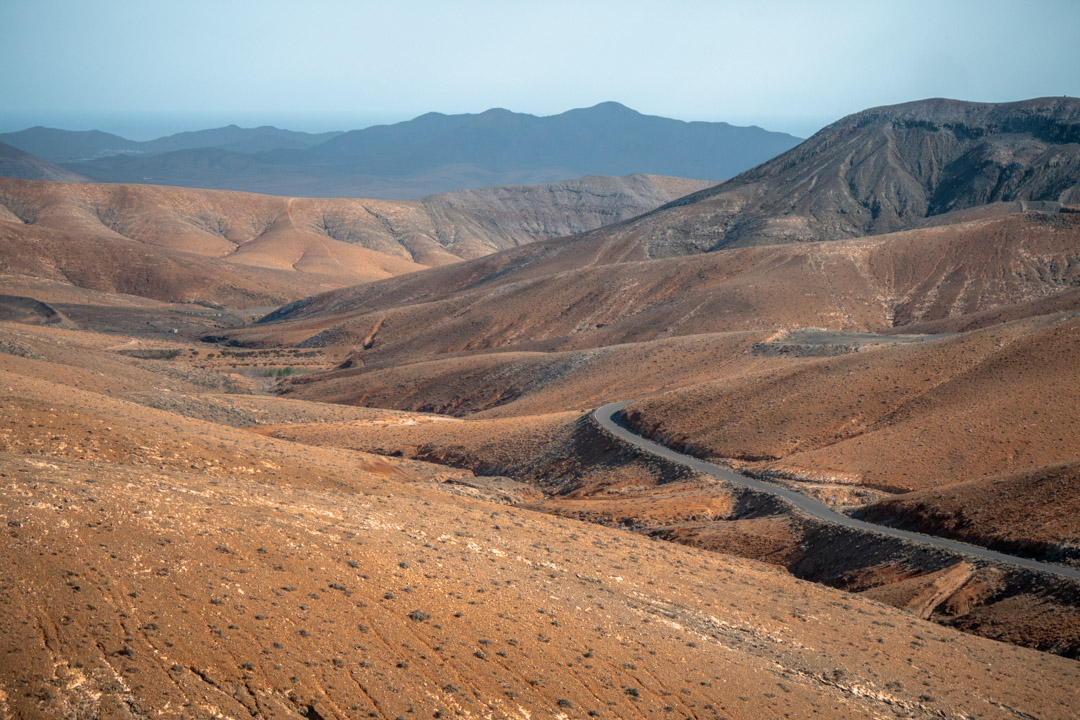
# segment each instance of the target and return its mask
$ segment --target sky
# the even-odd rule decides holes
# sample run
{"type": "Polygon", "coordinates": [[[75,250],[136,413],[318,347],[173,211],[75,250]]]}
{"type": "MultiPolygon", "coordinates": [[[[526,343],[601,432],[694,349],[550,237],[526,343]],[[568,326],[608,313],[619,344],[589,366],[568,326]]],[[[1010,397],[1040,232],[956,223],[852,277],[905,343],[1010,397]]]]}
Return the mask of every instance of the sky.
{"type": "Polygon", "coordinates": [[[425,112],[466,113],[497,107],[546,116],[612,99],[644,113],[688,120],[725,121],[807,136],[833,120],[868,107],[932,97],[998,102],[1054,95],[1080,96],[1080,0],[906,0],[902,3],[838,1],[559,0],[521,1],[298,0],[0,0],[0,69],[0,132],[40,125],[70,129],[101,129],[137,139],[234,123],[244,126],[269,124],[304,131],[345,130],[412,118],[425,112]]]}

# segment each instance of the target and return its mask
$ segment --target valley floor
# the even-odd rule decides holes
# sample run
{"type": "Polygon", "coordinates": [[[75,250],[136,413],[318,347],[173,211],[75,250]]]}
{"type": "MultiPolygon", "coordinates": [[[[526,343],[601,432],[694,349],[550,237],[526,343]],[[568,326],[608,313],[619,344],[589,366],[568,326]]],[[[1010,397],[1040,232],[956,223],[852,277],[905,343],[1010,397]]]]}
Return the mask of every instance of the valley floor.
{"type": "MultiPolygon", "coordinates": [[[[857,595],[795,578],[776,561],[794,549],[792,520],[726,488],[709,487],[601,439],[579,411],[481,420],[321,403],[264,394],[282,377],[302,377],[343,361],[333,350],[233,350],[187,340],[165,330],[121,334],[22,321],[0,323],[0,519],[3,523],[0,591],[0,714],[4,717],[615,717],[1069,717],[1080,683],[1080,667],[1074,660],[970,635],[923,619],[918,609],[971,590],[971,577],[953,566],[927,576],[908,567],[904,580],[857,595]],[[772,565],[714,552],[724,531],[772,565]],[[706,538],[688,537],[711,518],[731,526],[706,538]],[[471,452],[483,456],[488,474],[473,472],[471,452]]],[[[92,327],[94,309],[72,306],[66,312],[92,327]]]]}

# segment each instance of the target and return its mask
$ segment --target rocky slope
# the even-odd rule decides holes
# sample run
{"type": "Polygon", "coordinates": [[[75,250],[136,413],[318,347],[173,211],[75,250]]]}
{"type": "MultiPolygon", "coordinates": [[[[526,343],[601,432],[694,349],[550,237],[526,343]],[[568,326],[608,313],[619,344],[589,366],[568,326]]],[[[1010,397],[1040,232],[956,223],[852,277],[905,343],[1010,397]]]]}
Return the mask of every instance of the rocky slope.
{"type": "Polygon", "coordinates": [[[867,110],[847,117],[821,130],[805,143],[723,184],[679,201],[644,218],[606,233],[609,242],[633,243],[654,257],[709,251],[725,247],[771,243],[817,241],[880,234],[915,227],[940,214],[1004,201],[1080,203],[1080,100],[1073,98],[1044,98],[1012,103],[993,104],[940,100],[928,100],[867,110]]]}
{"type": "Polygon", "coordinates": [[[178,340],[167,342],[0,322],[6,360],[0,367],[0,498],[2,585],[0,589],[0,709],[10,717],[243,715],[315,718],[475,715],[536,718],[678,715],[743,718],[825,715],[872,718],[883,714],[1063,717],[1079,679],[1074,661],[958,633],[881,604],[797,580],[763,565],[464,496],[452,471],[406,460],[292,443],[242,429],[244,415],[282,422],[426,422],[423,418],[242,395],[226,364],[205,368],[205,350],[178,340]],[[212,407],[231,409],[236,427],[194,418],[212,407]],[[128,353],[176,349],[177,355],[149,361],[128,353]]]}
{"type": "Polygon", "coordinates": [[[234,332],[236,342],[364,346],[367,356],[405,363],[407,359],[466,350],[532,348],[598,347],[681,335],[810,326],[845,331],[897,331],[911,324],[982,317],[984,313],[1068,294],[1080,280],[1080,215],[1067,212],[1021,212],[875,237],[835,242],[758,246],[676,258],[642,261],[592,234],[530,245],[469,262],[309,298],[278,310],[257,326],[234,332]]]}

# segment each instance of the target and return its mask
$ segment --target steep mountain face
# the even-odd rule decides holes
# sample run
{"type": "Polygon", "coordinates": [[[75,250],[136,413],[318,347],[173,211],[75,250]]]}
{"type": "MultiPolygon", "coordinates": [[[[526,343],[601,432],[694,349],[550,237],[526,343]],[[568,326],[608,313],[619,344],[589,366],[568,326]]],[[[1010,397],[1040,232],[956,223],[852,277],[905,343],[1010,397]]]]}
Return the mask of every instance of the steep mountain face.
{"type": "Polygon", "coordinates": [[[199,148],[189,143],[168,153],[162,141],[154,141],[154,154],[125,153],[71,164],[71,169],[106,182],[138,182],[312,197],[374,197],[388,199],[414,199],[441,192],[492,186],[550,183],[578,176],[644,173],[717,180],[730,177],[798,144],[799,138],[754,127],[737,127],[721,122],[688,122],[643,115],[614,102],[549,117],[540,117],[497,109],[478,114],[458,115],[426,114],[411,121],[347,132],[305,149],[276,139],[278,149],[253,153],[251,143],[225,142],[228,129],[213,131],[214,146],[208,135],[199,148]]]}
{"type": "Polygon", "coordinates": [[[86,178],[56,165],[41,158],[4,143],[0,142],[0,177],[7,177],[38,180],[49,180],[71,182],[87,182],[86,178]]]}
{"type": "Polygon", "coordinates": [[[640,245],[648,256],[666,256],[708,251],[731,246],[827,240],[885,233],[932,223],[935,215],[1004,201],[1080,203],[1080,99],[1050,98],[1003,104],[972,103],[946,100],[929,100],[867,110],[835,122],[798,147],[719,186],[680,200],[638,221],[611,231],[606,236],[640,245]]]}

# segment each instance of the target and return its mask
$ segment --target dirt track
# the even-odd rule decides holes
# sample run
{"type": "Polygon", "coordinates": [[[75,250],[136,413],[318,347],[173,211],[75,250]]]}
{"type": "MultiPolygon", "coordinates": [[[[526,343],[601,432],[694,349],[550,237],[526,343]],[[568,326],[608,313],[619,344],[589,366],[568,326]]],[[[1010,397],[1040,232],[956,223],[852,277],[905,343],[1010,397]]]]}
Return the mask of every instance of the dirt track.
{"type": "Polygon", "coordinates": [[[1080,581],[1080,570],[1002,553],[965,543],[862,521],[837,512],[827,505],[805,495],[782,486],[757,480],[722,467],[667,448],[632,432],[618,423],[616,417],[629,402],[618,402],[605,405],[594,411],[594,417],[607,430],[622,440],[668,460],[683,464],[698,472],[782,498],[803,512],[819,520],[857,530],[900,539],[946,550],[980,560],[1015,566],[1080,581]]]}

